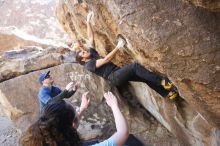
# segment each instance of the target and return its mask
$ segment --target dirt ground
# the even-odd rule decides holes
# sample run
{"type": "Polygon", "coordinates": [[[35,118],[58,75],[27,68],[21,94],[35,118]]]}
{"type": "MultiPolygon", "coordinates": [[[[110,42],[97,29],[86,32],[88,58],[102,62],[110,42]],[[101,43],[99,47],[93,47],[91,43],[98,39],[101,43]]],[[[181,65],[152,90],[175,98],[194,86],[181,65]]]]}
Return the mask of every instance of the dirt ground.
{"type": "Polygon", "coordinates": [[[3,112],[0,104],[0,146],[18,146],[18,141],[20,134],[20,133],[15,127],[11,120],[8,118],[6,116],[3,112]]]}

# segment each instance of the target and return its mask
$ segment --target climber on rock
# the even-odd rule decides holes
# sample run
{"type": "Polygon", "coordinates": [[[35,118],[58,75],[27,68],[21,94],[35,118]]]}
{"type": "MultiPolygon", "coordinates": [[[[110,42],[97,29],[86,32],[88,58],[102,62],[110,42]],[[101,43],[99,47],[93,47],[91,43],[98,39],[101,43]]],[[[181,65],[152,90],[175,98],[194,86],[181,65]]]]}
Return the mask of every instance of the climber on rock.
{"type": "Polygon", "coordinates": [[[76,59],[80,64],[85,66],[86,69],[110,81],[113,85],[117,86],[121,86],[129,81],[137,81],[146,83],[149,86],[162,96],[170,99],[174,99],[179,94],[172,90],[173,88],[173,84],[168,80],[170,79],[162,77],[155,73],[148,70],[138,63],[134,63],[126,65],[120,68],[111,62],[112,59],[118,51],[119,50],[124,47],[125,43],[125,39],[119,38],[119,40],[117,46],[108,54],[103,58],[99,55],[95,49],[94,36],[91,24],[90,22],[93,16],[93,12],[90,12],[87,16],[87,32],[89,43],[89,47],[86,46],[80,42],[75,43],[74,46],[74,50],[76,50],[76,59]]]}
{"type": "MultiPolygon", "coordinates": [[[[47,103],[50,100],[57,95],[62,93],[62,91],[59,87],[53,86],[54,81],[50,75],[50,71],[46,72],[48,73],[41,73],[39,76],[38,81],[42,86],[38,94],[38,96],[40,104],[40,114],[43,111],[44,107],[47,103]]],[[[67,98],[71,97],[76,91],[79,87],[80,86],[78,82],[74,85],[73,86],[73,82],[70,82],[66,87],[64,91],[68,91],[68,93],[66,97],[67,98]]]]}

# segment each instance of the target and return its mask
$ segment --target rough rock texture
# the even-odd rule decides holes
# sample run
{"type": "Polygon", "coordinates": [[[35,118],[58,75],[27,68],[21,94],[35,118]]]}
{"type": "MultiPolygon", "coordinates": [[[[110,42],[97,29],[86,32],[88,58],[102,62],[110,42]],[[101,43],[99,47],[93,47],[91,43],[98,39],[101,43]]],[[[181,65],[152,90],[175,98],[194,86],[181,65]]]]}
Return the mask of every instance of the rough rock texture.
{"type": "MultiPolygon", "coordinates": [[[[1,83],[0,87],[1,91],[1,100],[2,104],[5,108],[5,112],[11,119],[15,121],[18,127],[23,130],[26,129],[29,124],[35,120],[38,115],[39,111],[38,104],[39,106],[37,95],[40,88],[40,84],[37,81],[39,73],[44,71],[38,71],[27,74],[1,83]],[[10,92],[7,91],[10,90],[10,92]]],[[[51,74],[55,80],[57,85],[64,88],[66,84],[71,81],[70,76],[76,72],[81,73],[83,72],[83,68],[80,68],[70,64],[66,65],[63,65],[51,68],[50,67],[51,74]]],[[[103,115],[100,115],[91,109],[94,120],[98,117],[100,125],[94,125],[95,128],[93,132],[97,132],[100,133],[98,129],[104,124],[108,124],[108,117],[104,116],[102,106],[103,105],[98,105],[102,107],[102,108],[98,108],[97,102],[94,101],[94,109],[96,106],[97,110],[103,115]]],[[[96,101],[101,100],[103,94],[101,90],[97,90],[98,86],[94,83],[102,84],[103,80],[97,78],[95,83],[93,80],[94,86],[88,87],[91,91],[96,90],[96,101]]],[[[70,101],[79,103],[80,96],[75,96],[70,101]]],[[[82,86],[86,88],[83,83],[82,86]]],[[[106,112],[110,113],[108,109],[106,112]]],[[[107,128],[111,131],[110,127],[107,128]]],[[[92,127],[87,124],[90,128],[92,127]]],[[[94,98],[94,94],[92,93],[92,94],[94,98]]],[[[82,94],[77,93],[80,95],[82,94]]]]}
{"type": "Polygon", "coordinates": [[[195,5],[196,6],[202,7],[212,11],[218,11],[219,13],[220,9],[220,1],[218,0],[183,0],[183,1],[191,3],[195,5]]]}
{"type": "Polygon", "coordinates": [[[39,47],[30,46],[28,47],[23,47],[23,49],[15,50],[4,52],[0,59],[0,81],[3,81],[19,75],[25,74],[34,71],[39,70],[43,68],[46,68],[58,65],[65,62],[74,62],[74,58],[71,56],[74,56],[74,53],[69,51],[69,49],[60,47],[56,48],[52,47],[48,47],[47,49],[43,49],[39,47]]]}
{"type": "MultiPolygon", "coordinates": [[[[115,130],[114,120],[113,119],[110,108],[103,102],[103,93],[111,89],[116,94],[119,99],[120,106],[129,123],[130,131],[143,141],[146,144],[162,145],[167,146],[179,144],[177,140],[158,122],[145,110],[137,105],[129,105],[124,98],[119,95],[116,89],[111,87],[105,80],[93,74],[88,72],[81,66],[77,64],[72,64],[66,63],[43,70],[36,71],[25,74],[0,83],[0,104],[7,116],[11,118],[19,129],[23,131],[34,121],[38,115],[38,101],[37,94],[40,88],[40,86],[37,80],[39,73],[50,70],[57,86],[64,88],[66,84],[72,80],[81,82],[81,88],[69,101],[75,105],[80,105],[80,98],[83,92],[90,91],[91,95],[91,105],[83,117],[79,129],[83,139],[89,140],[87,139],[99,138],[101,139],[109,137],[115,130]]],[[[23,56],[33,53],[30,49],[21,51],[18,56],[16,53],[11,53],[10,57],[26,61],[23,56]]],[[[36,60],[30,63],[30,66],[34,66],[34,63],[41,59],[39,56],[32,57],[36,60]]],[[[38,68],[45,68],[44,64],[38,63],[38,68]]],[[[49,51],[43,55],[46,56],[54,53],[49,51]]],[[[46,60],[48,63],[52,61],[48,59],[46,60]]],[[[127,94],[123,96],[127,99],[127,94]]]]}
{"type": "Polygon", "coordinates": [[[147,1],[141,0],[138,1],[134,0],[125,1],[119,0],[106,1],[108,0],[81,1],[60,0],[56,14],[65,31],[74,39],[81,39],[86,40],[86,16],[91,9],[95,14],[95,25],[93,26],[95,34],[96,49],[100,54],[104,56],[113,49],[116,43],[116,38],[118,34],[123,35],[128,43],[125,50],[117,55],[114,61],[117,65],[122,65],[136,60],[150,69],[168,77],[175,83],[183,99],[174,104],[174,102],[166,101],[150,90],[150,94],[146,93],[147,87],[141,84],[133,86],[136,95],[141,103],[170,131],[179,138],[182,143],[186,145],[219,145],[220,114],[220,34],[220,13],[216,13],[176,0],[166,0],[168,1],[156,0],[147,1]]]}
{"type": "Polygon", "coordinates": [[[10,120],[6,117],[0,117],[0,142],[1,146],[18,146],[18,140],[21,133],[16,128],[12,122],[11,120],[10,120]]]}

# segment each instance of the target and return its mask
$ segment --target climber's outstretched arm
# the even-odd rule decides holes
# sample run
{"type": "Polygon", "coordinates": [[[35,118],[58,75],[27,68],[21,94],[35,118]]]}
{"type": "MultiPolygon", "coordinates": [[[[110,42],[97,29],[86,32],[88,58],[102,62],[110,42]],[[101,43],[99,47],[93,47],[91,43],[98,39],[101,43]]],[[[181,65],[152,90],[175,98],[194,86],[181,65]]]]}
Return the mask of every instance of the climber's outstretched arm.
{"type": "Polygon", "coordinates": [[[72,126],[77,129],[79,125],[79,122],[81,118],[82,114],[88,107],[90,103],[90,97],[88,96],[89,92],[85,92],[82,96],[81,100],[81,104],[79,110],[78,109],[77,114],[72,126]]]}
{"type": "Polygon", "coordinates": [[[87,16],[87,23],[86,21],[87,25],[87,34],[89,42],[90,47],[94,48],[95,45],[94,40],[94,35],[91,24],[91,19],[94,15],[93,11],[92,13],[91,11],[87,16]]]}
{"type": "Polygon", "coordinates": [[[104,94],[104,96],[108,105],[112,110],[114,116],[116,128],[118,130],[110,137],[116,142],[117,146],[123,146],[125,143],[128,137],[129,133],[128,125],[127,124],[126,120],[120,110],[118,104],[116,97],[110,92],[108,92],[104,94]]]}
{"type": "Polygon", "coordinates": [[[96,60],[96,68],[98,68],[102,66],[112,60],[112,59],[115,55],[117,51],[125,45],[124,39],[123,41],[121,38],[118,42],[118,43],[115,49],[113,50],[103,58],[101,59],[96,60]]]}
{"type": "Polygon", "coordinates": [[[118,50],[117,46],[115,49],[111,51],[108,55],[103,58],[96,60],[96,68],[98,68],[109,62],[114,56],[118,50]]]}

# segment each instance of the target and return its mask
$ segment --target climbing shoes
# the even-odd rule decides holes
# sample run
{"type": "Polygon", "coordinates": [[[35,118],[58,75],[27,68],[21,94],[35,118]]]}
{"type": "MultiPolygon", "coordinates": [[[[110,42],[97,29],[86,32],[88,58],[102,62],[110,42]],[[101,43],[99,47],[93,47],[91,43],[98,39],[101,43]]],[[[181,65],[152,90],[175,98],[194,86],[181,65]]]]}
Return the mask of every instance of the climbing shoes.
{"type": "Polygon", "coordinates": [[[165,85],[162,86],[167,90],[169,90],[173,87],[173,83],[168,83],[170,82],[166,83],[165,85]]]}
{"type": "Polygon", "coordinates": [[[169,100],[174,100],[178,95],[178,93],[171,91],[170,91],[166,98],[171,99],[169,100]]]}
{"type": "Polygon", "coordinates": [[[169,90],[171,90],[174,85],[173,84],[168,78],[163,78],[161,84],[164,88],[164,89],[169,90]]]}
{"type": "Polygon", "coordinates": [[[171,100],[175,99],[178,95],[178,91],[175,85],[167,78],[163,78],[161,83],[164,88],[165,89],[170,91],[168,95],[167,94],[167,98],[171,100]]]}

